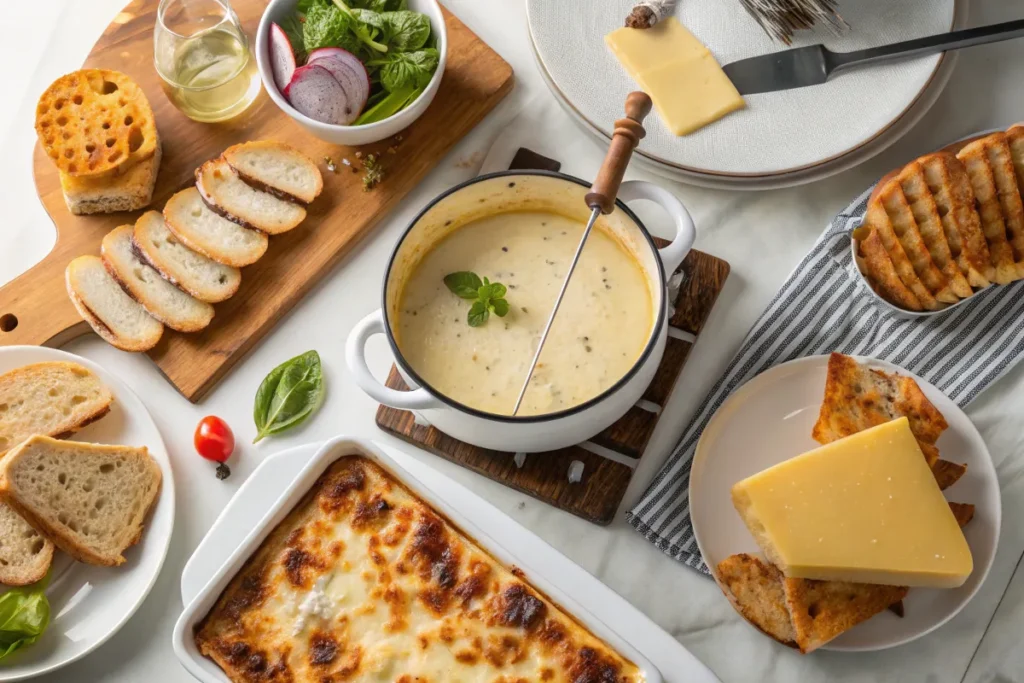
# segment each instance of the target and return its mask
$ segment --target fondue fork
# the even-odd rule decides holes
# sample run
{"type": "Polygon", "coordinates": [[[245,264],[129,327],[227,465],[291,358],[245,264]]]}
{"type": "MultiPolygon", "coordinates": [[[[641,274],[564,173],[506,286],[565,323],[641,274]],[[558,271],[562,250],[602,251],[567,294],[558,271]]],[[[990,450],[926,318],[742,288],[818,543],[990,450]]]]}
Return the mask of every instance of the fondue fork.
{"type": "Polygon", "coordinates": [[[652,108],[652,101],[647,94],[637,91],[629,94],[625,103],[626,118],[617,120],[608,151],[589,193],[585,194],[585,202],[592,212],[582,235],[540,339],[512,413],[514,417],[519,411],[554,321],[587,240],[599,216],[614,211],[617,194],[632,153],[645,134],[642,122],[652,108]]]}

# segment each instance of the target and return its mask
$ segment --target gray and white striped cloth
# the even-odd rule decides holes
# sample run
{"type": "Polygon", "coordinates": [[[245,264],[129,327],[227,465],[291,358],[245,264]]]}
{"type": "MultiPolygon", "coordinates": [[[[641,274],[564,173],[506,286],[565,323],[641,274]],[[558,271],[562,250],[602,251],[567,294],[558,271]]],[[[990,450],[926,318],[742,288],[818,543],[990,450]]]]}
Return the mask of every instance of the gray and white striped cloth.
{"type": "Polygon", "coordinates": [[[855,272],[848,232],[862,220],[870,193],[869,189],[834,219],[769,304],[745,338],[740,349],[688,425],[679,444],[637,504],[627,514],[627,521],[666,554],[708,575],[696,544],[689,514],[688,492],[691,463],[700,435],[717,409],[733,391],[767,368],[793,359],[836,351],[888,360],[928,380],[963,408],[1020,360],[1024,347],[1024,282],[989,289],[946,315],[921,318],[903,318],[882,307],[864,290],[867,286],[855,272]]]}

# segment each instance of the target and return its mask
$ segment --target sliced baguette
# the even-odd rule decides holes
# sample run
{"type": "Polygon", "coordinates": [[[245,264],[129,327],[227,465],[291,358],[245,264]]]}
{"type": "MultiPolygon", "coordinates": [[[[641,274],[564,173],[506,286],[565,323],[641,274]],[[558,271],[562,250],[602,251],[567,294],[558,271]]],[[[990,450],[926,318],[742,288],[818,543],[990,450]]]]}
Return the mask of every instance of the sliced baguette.
{"type": "Polygon", "coordinates": [[[136,222],[132,237],[132,246],[136,253],[160,273],[165,279],[199,300],[214,303],[228,299],[239,289],[242,274],[239,269],[219,263],[187,247],[175,238],[166,225],[162,214],[156,211],[145,212],[136,222]]]}
{"type": "Polygon", "coordinates": [[[238,268],[252,264],[262,257],[268,246],[267,234],[240,226],[214,212],[208,207],[196,187],[191,187],[173,195],[164,207],[163,214],[167,226],[176,238],[186,246],[213,260],[225,265],[238,268]]]}
{"type": "Polygon", "coordinates": [[[163,325],[148,314],[142,306],[128,295],[108,272],[99,257],[87,255],[74,259],[66,268],[66,286],[72,302],[80,314],[104,340],[118,348],[127,351],[147,351],[156,345],[163,333],[163,325]]]}
{"type": "Polygon", "coordinates": [[[80,561],[103,566],[115,566],[124,563],[123,551],[140,540],[145,519],[157,498],[162,478],[160,469],[144,447],[117,446],[61,441],[43,436],[33,436],[8,453],[0,463],[0,497],[65,552],[80,561]]]}
{"type": "Polygon", "coordinates": [[[322,175],[314,162],[290,146],[275,141],[254,141],[235,145],[224,151],[223,158],[244,182],[256,189],[274,194],[283,199],[304,204],[312,202],[322,191],[323,183],[322,175]]]}
{"type": "Polygon", "coordinates": [[[101,244],[102,259],[108,270],[125,290],[146,309],[149,314],[169,327],[182,332],[195,332],[208,326],[214,315],[213,305],[195,299],[166,280],[154,269],[139,257],[132,249],[133,226],[126,225],[116,228],[105,236],[101,244]]]}
{"type": "Polygon", "coordinates": [[[4,503],[0,503],[0,584],[11,586],[24,586],[40,580],[45,576],[51,564],[55,546],[37,531],[12,508],[4,503]]]}
{"type": "Polygon", "coordinates": [[[206,162],[196,172],[196,186],[208,206],[215,212],[240,225],[272,235],[287,232],[299,225],[306,215],[306,210],[298,204],[281,199],[268,193],[255,189],[241,179],[224,159],[220,158],[206,162]]]}

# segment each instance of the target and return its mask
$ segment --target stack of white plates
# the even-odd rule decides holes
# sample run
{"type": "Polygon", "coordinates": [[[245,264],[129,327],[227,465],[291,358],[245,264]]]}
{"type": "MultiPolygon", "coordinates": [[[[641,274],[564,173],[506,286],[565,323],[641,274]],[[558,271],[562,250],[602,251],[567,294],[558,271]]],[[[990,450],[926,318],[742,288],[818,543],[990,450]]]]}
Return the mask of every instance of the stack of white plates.
{"type": "MultiPolygon", "coordinates": [[[[654,115],[645,123],[648,133],[634,158],[650,170],[691,184],[732,189],[769,189],[806,183],[843,171],[883,151],[916,124],[936,100],[952,72],[955,52],[848,71],[819,86],[748,96],[746,108],[689,135],[677,138],[654,115]]],[[[603,36],[622,25],[635,0],[526,0],[530,32],[540,72],[563,107],[582,126],[597,137],[609,140],[614,121],[622,116],[624,97],[637,86],[606,47],[603,36]]],[[[944,32],[964,26],[967,12],[966,0],[904,0],[899,3],[846,0],[840,8],[851,28],[837,37],[824,28],[798,34],[794,47],[823,43],[831,50],[846,52],[944,32]]],[[[769,39],[736,0],[685,0],[677,3],[676,16],[708,47],[722,64],[787,48],[769,39]]]]}

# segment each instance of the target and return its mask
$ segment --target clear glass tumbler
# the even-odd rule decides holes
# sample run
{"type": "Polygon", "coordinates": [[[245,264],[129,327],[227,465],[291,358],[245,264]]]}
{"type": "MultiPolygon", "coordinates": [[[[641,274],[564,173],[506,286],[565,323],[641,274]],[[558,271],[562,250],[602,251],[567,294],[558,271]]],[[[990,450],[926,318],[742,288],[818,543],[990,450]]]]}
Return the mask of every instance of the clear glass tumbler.
{"type": "Polygon", "coordinates": [[[261,86],[256,64],[249,48],[249,42],[228,0],[161,0],[154,29],[154,60],[156,69],[163,80],[165,93],[180,111],[196,121],[211,122],[227,120],[243,112],[257,97],[261,86]]]}

